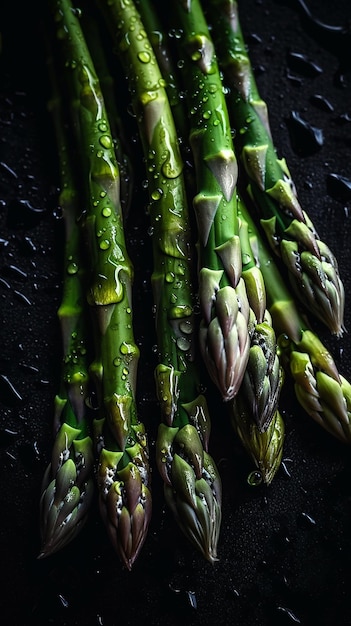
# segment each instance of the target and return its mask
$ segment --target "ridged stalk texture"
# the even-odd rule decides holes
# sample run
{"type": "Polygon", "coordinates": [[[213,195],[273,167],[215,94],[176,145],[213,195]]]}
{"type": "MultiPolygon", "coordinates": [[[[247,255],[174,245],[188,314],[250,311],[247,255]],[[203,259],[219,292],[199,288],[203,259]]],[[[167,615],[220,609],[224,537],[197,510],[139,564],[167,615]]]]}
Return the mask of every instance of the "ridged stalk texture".
{"type": "Polygon", "coordinates": [[[198,233],[199,271],[199,296],[202,318],[199,337],[202,354],[209,373],[224,400],[231,400],[238,392],[248,360],[250,341],[248,330],[250,311],[244,282],[241,276],[242,266],[236,202],[237,164],[234,152],[228,113],[214,47],[200,3],[196,0],[185,2],[175,0],[172,5],[172,24],[179,34],[177,41],[183,84],[187,99],[187,107],[190,129],[189,141],[193,155],[196,179],[196,194],[193,201],[198,233]]]}
{"type": "Polygon", "coordinates": [[[150,477],[147,440],[144,425],[138,420],[135,395],[139,350],[135,342],[133,329],[132,298],[133,269],[126,247],[120,196],[120,178],[108,116],[98,79],[79,20],[79,15],[68,0],[52,0],[51,6],[57,41],[61,54],[61,68],[72,110],[72,126],[77,154],[81,160],[81,172],[85,196],[85,209],[78,218],[84,237],[89,263],[87,296],[94,330],[95,358],[90,369],[96,383],[99,412],[99,417],[94,421],[96,447],[98,455],[97,478],[101,513],[112,543],[125,566],[131,568],[145,540],[151,515],[150,477]]]}
{"type": "Polygon", "coordinates": [[[220,65],[224,74],[224,83],[228,90],[227,102],[232,125],[236,130],[235,145],[246,174],[250,192],[271,248],[280,257],[287,269],[294,293],[307,310],[328,326],[332,333],[341,336],[344,329],[344,288],[340,277],[336,258],[326,244],[321,240],[307,211],[302,209],[286,161],[277,157],[269,124],[267,104],[260,97],[240,25],[237,0],[211,0],[207,5],[220,65]]]}
{"type": "Polygon", "coordinates": [[[128,78],[131,97],[142,140],[148,180],[149,208],[153,247],[153,265],[152,284],[155,307],[155,319],[159,361],[155,371],[156,390],[162,417],[156,444],[156,457],[157,465],[164,482],[164,491],[166,500],[184,534],[211,563],[216,559],[221,517],[221,481],[215,464],[208,452],[210,421],[206,399],[201,392],[199,373],[196,357],[191,256],[191,237],[182,162],[172,112],[165,88],[165,82],[159,67],[146,30],[136,7],[130,0],[100,0],[99,4],[109,24],[116,52],[128,78]]]}
{"type": "Polygon", "coordinates": [[[59,202],[65,226],[65,243],[62,288],[62,297],[58,313],[61,329],[63,355],[61,373],[61,388],[55,399],[54,428],[54,442],[50,462],[45,472],[41,487],[40,510],[41,538],[42,543],[39,558],[44,558],[63,548],[76,537],[87,520],[94,493],[94,459],[92,439],[90,433],[87,403],[89,387],[87,332],[87,323],[85,307],[84,272],[81,261],[81,237],[76,221],[79,203],[78,195],[73,173],[74,168],[62,112],[62,103],[58,95],[52,59],[50,56],[48,65],[52,86],[52,96],[49,107],[54,125],[60,169],[60,187],[59,202]]]}

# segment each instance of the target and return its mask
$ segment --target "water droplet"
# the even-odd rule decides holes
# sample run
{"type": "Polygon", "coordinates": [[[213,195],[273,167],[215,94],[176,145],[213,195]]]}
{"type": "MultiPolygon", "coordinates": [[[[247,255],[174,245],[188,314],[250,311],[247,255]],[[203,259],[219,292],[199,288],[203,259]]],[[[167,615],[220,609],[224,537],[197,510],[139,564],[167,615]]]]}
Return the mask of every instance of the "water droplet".
{"type": "Polygon", "coordinates": [[[208,110],[204,112],[203,115],[203,119],[207,120],[210,119],[211,115],[211,110],[208,110]]]}
{"type": "Polygon", "coordinates": [[[144,63],[145,64],[151,61],[151,55],[146,51],[140,51],[137,56],[140,62],[144,63]]]}
{"type": "Polygon", "coordinates": [[[73,275],[77,273],[78,271],[78,265],[74,262],[72,262],[68,264],[67,268],[67,272],[69,275],[73,275]]]}
{"type": "Polygon", "coordinates": [[[67,608],[69,607],[69,603],[67,599],[61,594],[58,594],[59,599],[63,607],[67,608]]]}
{"type": "Polygon", "coordinates": [[[184,351],[184,352],[189,350],[191,346],[191,343],[187,338],[183,337],[179,337],[176,342],[177,345],[180,350],[184,351]]]}
{"type": "Polygon", "coordinates": [[[4,428],[5,429],[0,429],[0,444],[2,447],[6,447],[10,445],[15,441],[17,436],[18,436],[18,431],[15,431],[10,429],[4,428]]]}
{"type": "Polygon", "coordinates": [[[308,514],[305,512],[301,512],[301,518],[310,526],[312,526],[316,525],[316,520],[308,514]]]}
{"type": "Polygon", "coordinates": [[[155,201],[159,200],[161,197],[163,193],[162,189],[158,188],[151,193],[151,198],[155,201]]]}
{"type": "Polygon", "coordinates": [[[0,378],[0,390],[2,399],[5,404],[11,405],[15,402],[22,401],[22,397],[13,384],[7,376],[1,373],[0,378]]]}
{"type": "Polygon", "coordinates": [[[0,163],[0,167],[7,173],[11,175],[13,178],[17,179],[18,177],[15,171],[6,164],[5,162],[1,161],[0,163]]]}
{"type": "Polygon", "coordinates": [[[295,152],[300,156],[308,156],[315,153],[317,151],[324,145],[324,137],[323,130],[312,125],[301,117],[296,111],[292,111],[289,120],[287,121],[291,144],[295,152]]]}
{"type": "Polygon", "coordinates": [[[282,612],[287,615],[287,616],[292,622],[301,624],[301,620],[294,614],[292,610],[286,607],[281,606],[277,606],[277,610],[282,612]]]}
{"type": "Polygon", "coordinates": [[[113,361],[113,365],[116,367],[119,367],[120,366],[122,361],[120,357],[116,357],[113,361]]]}
{"type": "Polygon", "coordinates": [[[110,149],[112,146],[112,140],[111,136],[106,134],[107,135],[102,135],[99,140],[100,144],[106,149],[110,149]]]}
{"type": "Polygon", "coordinates": [[[99,246],[101,250],[107,250],[110,246],[110,241],[106,239],[105,239],[100,242],[99,246]]]}
{"type": "Polygon", "coordinates": [[[263,480],[262,476],[260,472],[256,470],[254,470],[248,475],[247,480],[248,484],[251,486],[257,486],[261,485],[263,480]]]}
{"type": "Polygon", "coordinates": [[[28,228],[34,227],[44,215],[46,210],[45,208],[36,208],[27,200],[19,199],[15,199],[9,203],[7,215],[7,225],[9,228],[18,229],[23,227],[28,228]]]}
{"type": "Polygon", "coordinates": [[[185,334],[191,334],[193,331],[193,325],[191,321],[189,320],[183,320],[185,321],[181,321],[179,325],[180,330],[185,334]]]}
{"type": "Polygon", "coordinates": [[[330,173],[327,177],[327,190],[330,195],[341,202],[348,201],[351,199],[351,180],[339,175],[335,173],[330,173]]]}
{"type": "Polygon", "coordinates": [[[107,218],[111,216],[112,212],[111,208],[109,207],[104,207],[102,210],[102,216],[107,218]]]}
{"type": "Polygon", "coordinates": [[[108,130],[108,126],[106,122],[106,121],[101,120],[98,125],[98,128],[100,132],[106,133],[108,130]]]}
{"type": "Polygon", "coordinates": [[[322,73],[323,69],[316,63],[305,55],[295,52],[289,52],[287,56],[287,61],[290,68],[291,69],[307,77],[313,78],[322,73]]]}
{"type": "MultiPolygon", "coordinates": [[[[172,308],[169,312],[169,318],[172,319],[180,319],[190,317],[192,314],[192,308],[188,305],[179,305],[172,307],[172,308]]],[[[177,301],[177,297],[173,294],[175,298],[175,301],[177,301]]]]}
{"type": "Polygon", "coordinates": [[[165,279],[167,283],[172,283],[174,281],[175,277],[174,273],[172,272],[167,272],[165,276],[165,279]]]}
{"type": "Polygon", "coordinates": [[[319,94],[315,94],[310,98],[311,103],[321,110],[324,111],[329,112],[333,112],[334,108],[332,104],[323,96],[319,94]]]}
{"type": "Polygon", "coordinates": [[[288,478],[291,478],[291,474],[287,467],[286,463],[284,462],[286,461],[282,461],[281,463],[281,467],[285,474],[288,478]]]}
{"type": "Polygon", "coordinates": [[[123,342],[120,347],[120,350],[121,354],[126,355],[131,355],[135,353],[136,351],[136,347],[132,344],[126,343],[128,342],[123,342]]]}
{"type": "Polygon", "coordinates": [[[28,305],[32,305],[32,303],[30,299],[24,294],[20,291],[16,290],[14,290],[14,294],[19,300],[28,305]]]}

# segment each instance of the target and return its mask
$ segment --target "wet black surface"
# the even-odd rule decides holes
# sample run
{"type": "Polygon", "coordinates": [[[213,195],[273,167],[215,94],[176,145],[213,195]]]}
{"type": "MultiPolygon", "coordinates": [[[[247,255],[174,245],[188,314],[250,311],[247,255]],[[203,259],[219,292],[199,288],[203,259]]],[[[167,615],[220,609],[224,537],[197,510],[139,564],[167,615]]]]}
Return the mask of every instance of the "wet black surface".
{"type": "MultiPolygon", "coordinates": [[[[0,303],[0,482],[1,547],[0,615],[3,622],[12,626],[41,625],[91,626],[144,623],[167,626],[182,624],[233,624],[238,626],[299,624],[351,625],[350,587],[351,539],[351,451],[330,437],[299,408],[287,380],[281,404],[287,430],[283,465],[270,488],[248,486],[247,476],[254,469],[231,434],[223,406],[214,393],[211,399],[213,422],[212,451],[223,479],[223,520],[218,563],[211,567],[185,542],[164,507],[159,478],[154,471],[154,515],[146,544],[132,572],[124,571],[111,548],[98,514],[94,512],[79,538],[59,554],[40,562],[36,559],[39,549],[38,505],[42,475],[49,460],[52,440],[53,401],[59,374],[60,337],[56,313],[60,301],[62,225],[56,206],[58,181],[53,134],[46,109],[47,90],[45,60],[40,37],[40,13],[28,5],[18,23],[19,5],[1,7],[2,54],[0,60],[0,303]]],[[[273,134],[278,153],[286,157],[303,207],[309,212],[321,236],[336,253],[346,290],[346,329],[351,329],[349,259],[351,227],[349,183],[345,188],[335,186],[335,176],[350,181],[351,121],[351,73],[342,55],[346,34],[339,48],[323,28],[313,28],[301,10],[302,2],[242,1],[241,18],[262,95],[268,103],[273,134]],[[323,145],[307,156],[296,155],[287,124],[292,111],[323,132],[323,145]],[[312,76],[287,63],[291,52],[303,56],[323,70],[312,76]],[[314,106],[315,93],[329,102],[331,107],[314,106]]],[[[134,306],[138,320],[138,340],[142,351],[139,402],[141,416],[150,428],[151,451],[159,413],[153,395],[152,308],[148,285],[150,271],[144,268],[151,249],[144,215],[129,218],[130,252],[136,269],[134,306]]],[[[347,0],[330,3],[311,0],[308,5],[321,22],[337,26],[351,19],[351,10],[347,0]]],[[[339,341],[318,325],[314,327],[331,351],[342,374],[351,379],[350,331],[339,341]]]]}

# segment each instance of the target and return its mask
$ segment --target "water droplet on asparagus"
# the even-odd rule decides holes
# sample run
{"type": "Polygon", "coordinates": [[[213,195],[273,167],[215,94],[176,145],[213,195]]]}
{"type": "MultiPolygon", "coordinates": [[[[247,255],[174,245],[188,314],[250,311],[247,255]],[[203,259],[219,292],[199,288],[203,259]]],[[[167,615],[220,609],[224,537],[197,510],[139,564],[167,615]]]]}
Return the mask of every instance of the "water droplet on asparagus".
{"type": "Polygon", "coordinates": [[[140,51],[137,56],[140,62],[144,63],[145,64],[151,61],[151,55],[146,51],[140,51]]]}
{"type": "Polygon", "coordinates": [[[70,262],[67,267],[67,272],[69,275],[73,275],[77,273],[79,268],[78,269],[78,265],[74,262],[70,262]]]}

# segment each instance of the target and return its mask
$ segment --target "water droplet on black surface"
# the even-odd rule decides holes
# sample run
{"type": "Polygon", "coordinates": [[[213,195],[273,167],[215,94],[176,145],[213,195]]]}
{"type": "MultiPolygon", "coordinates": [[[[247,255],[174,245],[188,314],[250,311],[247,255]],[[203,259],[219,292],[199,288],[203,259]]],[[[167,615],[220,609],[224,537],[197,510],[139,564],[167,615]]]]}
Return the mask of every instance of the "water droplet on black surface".
{"type": "Polygon", "coordinates": [[[4,248],[8,246],[9,242],[7,239],[1,238],[0,239],[0,246],[4,248]]]}
{"type": "Polygon", "coordinates": [[[34,373],[38,373],[39,371],[39,367],[22,362],[20,364],[19,362],[19,367],[25,371],[28,371],[34,373]]]}
{"type": "Polygon", "coordinates": [[[315,526],[316,524],[316,520],[311,516],[305,512],[301,512],[301,519],[306,525],[311,526],[315,526]]]}
{"type": "Polygon", "coordinates": [[[281,467],[286,477],[291,478],[291,474],[287,467],[286,463],[283,460],[281,463],[281,467]]]}
{"type": "Polygon", "coordinates": [[[341,125],[347,124],[351,122],[351,116],[349,113],[345,112],[346,113],[341,114],[334,120],[336,124],[341,125]]]}
{"type": "Polygon", "coordinates": [[[20,250],[22,254],[28,255],[28,256],[33,254],[37,251],[37,247],[33,241],[30,237],[26,236],[21,240],[20,245],[20,250]]]}
{"type": "Polygon", "coordinates": [[[7,428],[3,428],[5,429],[0,429],[0,444],[2,447],[6,447],[12,444],[15,440],[18,433],[17,431],[14,431],[7,428]]]}
{"type": "Polygon", "coordinates": [[[9,203],[7,217],[7,227],[12,229],[25,228],[32,228],[41,220],[46,210],[42,208],[35,208],[28,200],[20,199],[14,199],[9,203]]]}
{"type": "Polygon", "coordinates": [[[23,443],[19,446],[19,455],[22,462],[26,467],[31,468],[38,464],[41,460],[41,455],[39,449],[38,444],[36,440],[27,441],[23,443]]]}
{"type": "Polygon", "coordinates": [[[4,162],[2,161],[1,160],[0,165],[1,169],[6,173],[4,174],[8,174],[13,178],[17,179],[18,177],[15,171],[9,166],[4,162]]]}
{"type": "Polygon", "coordinates": [[[323,70],[317,63],[310,59],[306,55],[296,52],[289,52],[287,56],[287,62],[290,69],[301,74],[306,77],[312,78],[317,76],[323,72],[323,70]]]}
{"type": "Polygon", "coordinates": [[[301,622],[300,618],[297,617],[297,616],[290,608],[282,606],[277,606],[277,610],[287,616],[291,622],[300,624],[301,622]]]}
{"type": "Polygon", "coordinates": [[[248,43],[258,44],[262,43],[262,38],[256,33],[250,33],[247,38],[248,43]]]}
{"type": "Polygon", "coordinates": [[[26,272],[17,266],[13,265],[6,265],[8,266],[4,266],[3,270],[9,275],[11,275],[17,278],[24,279],[26,279],[28,276],[27,272],[26,272]]]}
{"type": "Polygon", "coordinates": [[[351,200],[351,180],[344,177],[335,173],[330,173],[327,177],[327,190],[329,195],[338,200],[343,201],[341,202],[351,200]]]}
{"type": "Polygon", "coordinates": [[[333,112],[334,108],[330,101],[320,94],[315,94],[311,96],[310,102],[318,108],[323,111],[329,112],[333,112]]]}
{"type": "Polygon", "coordinates": [[[17,290],[14,290],[14,293],[18,300],[27,305],[30,305],[31,307],[32,303],[31,300],[24,294],[21,292],[17,290]]]}
{"type": "Polygon", "coordinates": [[[176,599],[176,604],[175,609],[182,611],[186,611],[188,610],[193,611],[197,609],[197,602],[196,593],[193,591],[180,588],[169,583],[168,588],[172,594],[174,599],[176,599]]]}
{"type": "Polygon", "coordinates": [[[296,111],[292,111],[290,117],[287,121],[292,148],[300,156],[308,156],[318,151],[324,145],[324,139],[323,130],[314,126],[300,116],[296,111]]]}
{"type": "Polygon", "coordinates": [[[62,595],[64,594],[58,594],[58,597],[61,603],[64,608],[68,608],[69,607],[69,603],[67,599],[62,595]]]}
{"type": "Polygon", "coordinates": [[[18,391],[7,376],[1,373],[0,378],[0,396],[3,403],[8,406],[12,406],[17,403],[22,401],[22,397],[18,391]]]}
{"type": "Polygon", "coordinates": [[[11,289],[11,285],[4,279],[1,276],[0,278],[0,285],[5,288],[7,289],[11,289]]]}
{"type": "Polygon", "coordinates": [[[349,53],[351,44],[351,29],[348,21],[341,25],[336,25],[324,23],[318,18],[318,15],[313,15],[304,0],[290,0],[290,4],[298,10],[301,18],[301,23],[310,37],[316,41],[325,49],[329,51],[337,57],[339,62],[339,67],[334,78],[335,82],[338,86],[342,86],[345,80],[344,73],[350,69],[351,57],[349,53]]]}
{"type": "Polygon", "coordinates": [[[296,86],[300,87],[303,83],[302,79],[289,71],[287,71],[286,76],[291,83],[296,86]]]}

